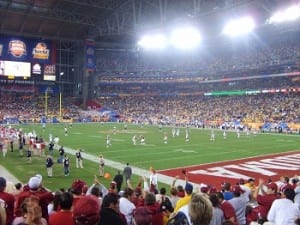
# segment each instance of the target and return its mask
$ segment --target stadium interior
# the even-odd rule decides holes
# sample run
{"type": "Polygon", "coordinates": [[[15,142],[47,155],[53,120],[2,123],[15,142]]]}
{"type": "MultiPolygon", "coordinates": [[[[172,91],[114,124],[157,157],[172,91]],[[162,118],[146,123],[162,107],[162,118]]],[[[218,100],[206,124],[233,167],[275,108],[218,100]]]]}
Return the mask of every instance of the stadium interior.
{"type": "Polygon", "coordinates": [[[128,210],[128,205],[121,207],[121,201],[126,197],[132,208],[153,207],[153,218],[159,214],[160,222],[131,223],[133,213],[137,221],[136,211],[127,212],[131,218],[127,225],[172,225],[172,212],[184,208],[192,219],[194,207],[205,207],[196,211],[210,223],[213,211],[210,202],[204,196],[209,193],[217,199],[210,199],[216,210],[224,203],[224,192],[232,192],[232,199],[241,197],[244,205],[224,206],[219,224],[259,225],[268,220],[277,224],[300,224],[300,152],[299,148],[300,128],[300,0],[0,0],[0,225],[4,224],[2,215],[9,212],[6,225],[15,224],[42,224],[42,216],[46,220],[56,213],[65,196],[68,207],[60,209],[69,213],[70,224],[127,224],[123,210],[128,210]],[[266,214],[272,203],[283,198],[292,199],[276,219],[290,221],[278,222],[266,214]],[[3,204],[1,197],[8,183],[6,179],[20,185],[9,207],[3,204]],[[166,188],[176,198],[170,211],[164,208],[166,188]],[[112,222],[103,222],[107,208],[117,215],[112,222]],[[99,201],[89,202],[77,207],[82,199],[86,200],[89,194],[97,196],[99,201]],[[261,212],[260,195],[266,196],[266,192],[271,195],[261,212]],[[118,175],[125,179],[117,183],[114,178],[118,175]],[[30,195],[40,191],[41,195],[35,199],[30,195]],[[11,223],[16,215],[21,223],[11,223]],[[225,216],[225,211],[229,206],[231,213],[225,216]],[[241,220],[237,222],[238,212],[233,211],[240,211],[241,220]],[[38,218],[39,222],[29,222],[33,218],[38,218]]]}
{"type": "MultiPolygon", "coordinates": [[[[50,76],[45,76],[46,66],[42,64],[41,75],[31,72],[27,75],[16,76],[10,72],[0,77],[2,99],[7,96],[28,99],[38,99],[35,107],[42,106],[41,113],[46,109],[44,96],[47,92],[47,98],[53,97],[61,101],[59,105],[68,108],[71,101],[82,109],[108,109],[114,112],[109,121],[126,114],[126,110],[114,104],[126,97],[136,98],[137,102],[150,102],[154,98],[169,100],[178,96],[192,99],[199,97],[208,104],[212,96],[224,96],[228,98],[253,98],[257,95],[267,97],[278,95],[297,97],[299,94],[300,66],[299,23],[299,1],[245,0],[204,0],[182,1],[152,0],[134,1],[120,0],[100,1],[61,0],[33,1],[19,0],[17,1],[0,1],[0,32],[6,40],[12,37],[21,37],[41,42],[48,41],[52,48],[50,76]],[[86,48],[91,45],[94,56],[92,64],[88,66],[86,48]]],[[[286,114],[299,115],[297,109],[298,101],[291,106],[280,105],[273,111],[283,113],[279,121],[299,123],[299,116],[286,119],[286,114]],[[294,111],[290,112],[292,106],[294,111]]],[[[253,119],[254,113],[238,112],[245,120],[255,122],[266,122],[261,116],[257,119],[253,119]]],[[[50,114],[59,117],[69,117],[60,106],[56,113],[52,110],[50,114]]],[[[228,114],[225,119],[214,115],[218,120],[227,120],[228,114]]],[[[17,55],[16,61],[22,61],[21,57],[17,55]]],[[[132,120],[131,115],[125,120],[132,120]]],[[[271,118],[279,118],[272,115],[271,118]]]]}

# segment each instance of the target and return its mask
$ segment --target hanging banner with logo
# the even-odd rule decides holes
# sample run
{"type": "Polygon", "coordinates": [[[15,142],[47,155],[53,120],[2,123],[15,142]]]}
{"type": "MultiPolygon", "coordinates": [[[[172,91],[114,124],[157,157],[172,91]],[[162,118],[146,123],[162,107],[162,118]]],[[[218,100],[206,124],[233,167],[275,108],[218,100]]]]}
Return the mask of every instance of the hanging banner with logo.
{"type": "Polygon", "coordinates": [[[35,39],[29,39],[21,37],[16,37],[0,36],[0,60],[23,61],[32,62],[45,63],[52,64],[54,59],[53,55],[55,52],[54,46],[51,41],[35,39]]]}
{"type": "Polygon", "coordinates": [[[92,40],[86,40],[85,46],[85,50],[86,66],[87,71],[91,72],[95,71],[96,65],[96,57],[95,50],[96,52],[95,46],[95,42],[92,40]]]}

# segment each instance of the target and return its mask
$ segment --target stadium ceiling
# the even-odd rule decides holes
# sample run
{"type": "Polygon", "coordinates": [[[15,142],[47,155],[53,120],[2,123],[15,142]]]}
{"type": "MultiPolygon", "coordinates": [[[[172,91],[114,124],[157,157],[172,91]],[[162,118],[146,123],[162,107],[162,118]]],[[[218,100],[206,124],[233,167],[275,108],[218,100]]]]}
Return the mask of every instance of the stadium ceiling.
{"type": "Polygon", "coordinates": [[[204,23],[209,24],[212,28],[211,24],[218,24],[222,20],[222,16],[239,15],[237,14],[250,10],[262,19],[266,19],[274,8],[279,6],[282,2],[286,4],[290,1],[284,0],[0,0],[0,33],[2,34],[58,40],[65,40],[76,41],[91,38],[98,42],[117,43],[122,43],[126,44],[136,42],[137,38],[137,34],[147,29],[152,29],[163,26],[167,23],[171,22],[192,21],[199,24],[204,23]]]}

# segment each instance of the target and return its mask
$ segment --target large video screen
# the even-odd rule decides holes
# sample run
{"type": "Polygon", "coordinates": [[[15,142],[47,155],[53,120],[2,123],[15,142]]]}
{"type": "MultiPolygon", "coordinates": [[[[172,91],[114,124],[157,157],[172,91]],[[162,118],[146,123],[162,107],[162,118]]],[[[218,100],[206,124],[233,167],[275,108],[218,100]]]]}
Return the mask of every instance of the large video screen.
{"type": "Polygon", "coordinates": [[[9,61],[5,61],[1,60],[0,63],[0,75],[4,76],[17,77],[30,77],[31,75],[31,64],[28,62],[9,61]]]}

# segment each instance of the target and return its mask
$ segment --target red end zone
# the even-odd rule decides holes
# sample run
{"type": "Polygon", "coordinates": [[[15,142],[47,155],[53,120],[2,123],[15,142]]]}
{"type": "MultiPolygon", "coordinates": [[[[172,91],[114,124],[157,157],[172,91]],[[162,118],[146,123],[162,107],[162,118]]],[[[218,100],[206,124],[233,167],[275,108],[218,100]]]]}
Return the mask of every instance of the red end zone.
{"type": "Polygon", "coordinates": [[[201,183],[212,185],[218,188],[225,181],[229,182],[233,184],[237,182],[241,179],[247,180],[250,178],[254,178],[257,180],[258,178],[269,179],[273,181],[278,181],[281,176],[287,176],[291,177],[295,175],[299,175],[300,163],[300,151],[287,152],[283,153],[241,159],[237,160],[206,164],[195,166],[179,168],[164,170],[159,171],[160,174],[168,175],[173,177],[178,176],[182,179],[184,179],[182,175],[182,169],[186,170],[187,175],[189,181],[200,184],[201,183]]]}

